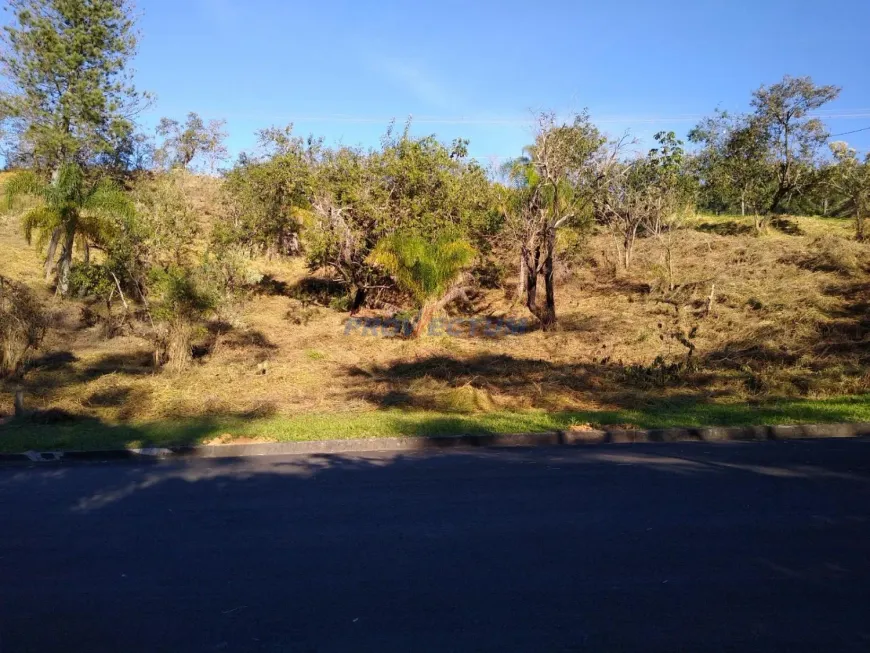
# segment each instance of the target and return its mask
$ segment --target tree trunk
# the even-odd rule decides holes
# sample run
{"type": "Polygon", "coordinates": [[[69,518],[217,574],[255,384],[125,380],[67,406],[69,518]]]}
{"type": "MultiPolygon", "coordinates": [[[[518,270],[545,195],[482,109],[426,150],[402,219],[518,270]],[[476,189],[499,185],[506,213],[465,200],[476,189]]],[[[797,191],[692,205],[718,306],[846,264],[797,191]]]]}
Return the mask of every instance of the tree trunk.
{"type": "Polygon", "coordinates": [[[191,359],[191,340],[193,329],[193,325],[185,318],[179,317],[172,321],[167,337],[166,350],[166,367],[170,370],[176,372],[181,372],[187,367],[191,359]]]}
{"type": "Polygon", "coordinates": [[[525,296],[527,279],[528,268],[525,257],[521,254],[520,259],[520,266],[518,283],[515,297],[515,301],[525,296]]]}
{"type": "Polygon", "coordinates": [[[51,275],[55,268],[55,261],[54,261],[57,248],[62,232],[61,228],[57,226],[52,233],[48,246],[46,258],[44,265],[44,270],[45,282],[49,281],[51,275]]]}
{"type": "Polygon", "coordinates": [[[426,301],[421,308],[420,315],[410,334],[412,338],[417,338],[423,335],[437,313],[453,301],[464,296],[465,288],[462,284],[468,280],[466,276],[459,281],[439,299],[426,301]]]}
{"type": "Polygon", "coordinates": [[[864,215],[860,213],[856,215],[856,240],[859,242],[864,242],[867,237],[865,231],[865,220],[864,215]]]}
{"type": "Polygon", "coordinates": [[[439,302],[430,301],[425,303],[421,309],[420,316],[413,328],[411,335],[412,338],[419,338],[426,330],[429,326],[435,314],[439,307],[439,302]]]}
{"type": "Polygon", "coordinates": [[[538,316],[544,331],[549,330],[555,326],[557,319],[555,305],[554,278],[554,257],[553,252],[555,243],[551,242],[548,246],[544,263],[543,273],[545,286],[545,305],[540,315],[538,316]]]}
{"type": "Polygon", "coordinates": [[[637,232],[639,227],[639,223],[634,225],[624,233],[623,244],[623,264],[626,271],[630,268],[633,257],[633,249],[637,236],[637,232]]]}
{"type": "Polygon", "coordinates": [[[62,296],[66,296],[69,289],[69,278],[72,260],[74,239],[75,232],[70,230],[66,234],[63,249],[61,253],[58,269],[58,275],[57,292],[62,296]]]}
{"type": "MultiPolygon", "coordinates": [[[[525,284],[526,300],[526,305],[528,309],[533,315],[537,315],[537,307],[536,303],[537,289],[537,279],[538,275],[537,271],[540,254],[539,246],[535,251],[535,255],[532,261],[526,261],[526,280],[525,284]]],[[[530,256],[530,252],[526,252],[526,257],[530,256]]]]}
{"type": "Polygon", "coordinates": [[[745,218],[746,213],[745,208],[746,210],[745,204],[745,200],[742,196],[741,199],[741,216],[745,218]]]}
{"type": "Polygon", "coordinates": [[[547,242],[542,254],[540,245],[536,250],[533,263],[527,265],[526,286],[526,305],[528,309],[539,321],[543,330],[549,330],[556,324],[554,284],[554,262],[555,234],[547,236],[547,242]],[[545,306],[539,306],[537,302],[537,282],[539,265],[544,280],[545,298],[545,306]],[[542,255],[544,256],[543,265],[540,266],[542,255]]]}
{"type": "Polygon", "coordinates": [[[775,214],[779,208],[782,201],[785,196],[785,189],[780,187],[777,190],[771,202],[768,214],[775,214]]]}
{"type": "Polygon", "coordinates": [[[359,287],[356,291],[350,309],[350,315],[356,315],[362,307],[365,301],[366,297],[366,289],[359,287]]]}

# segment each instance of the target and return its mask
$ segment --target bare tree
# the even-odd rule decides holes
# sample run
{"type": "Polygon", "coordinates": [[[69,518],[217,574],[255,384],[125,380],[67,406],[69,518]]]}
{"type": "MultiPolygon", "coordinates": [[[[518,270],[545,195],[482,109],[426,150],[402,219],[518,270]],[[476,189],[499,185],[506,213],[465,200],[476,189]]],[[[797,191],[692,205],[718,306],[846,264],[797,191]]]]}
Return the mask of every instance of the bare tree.
{"type": "Polygon", "coordinates": [[[663,246],[669,287],[673,287],[672,239],[681,218],[682,210],[689,201],[691,181],[683,169],[684,155],[682,145],[673,132],[660,132],[655,135],[657,146],[651,149],[646,156],[629,162],[617,162],[603,171],[599,191],[595,197],[596,217],[612,234],[619,259],[625,270],[630,268],[636,241],[640,232],[644,231],[656,237],[663,246]]]}
{"type": "Polygon", "coordinates": [[[646,217],[643,206],[644,200],[640,191],[632,182],[632,174],[640,160],[632,162],[620,162],[610,167],[602,176],[599,189],[594,199],[596,220],[605,226],[612,237],[618,260],[624,269],[629,269],[632,262],[635,243],[640,229],[646,217]]]}
{"type": "Polygon", "coordinates": [[[214,173],[218,163],[227,159],[228,152],[224,143],[227,137],[225,129],[226,120],[211,120],[206,124],[197,113],[190,112],[184,124],[169,118],[161,118],[156,131],[164,139],[162,144],[155,152],[154,157],[157,164],[166,167],[174,167],[189,168],[195,159],[200,156],[206,159],[210,172],[214,173]]]}

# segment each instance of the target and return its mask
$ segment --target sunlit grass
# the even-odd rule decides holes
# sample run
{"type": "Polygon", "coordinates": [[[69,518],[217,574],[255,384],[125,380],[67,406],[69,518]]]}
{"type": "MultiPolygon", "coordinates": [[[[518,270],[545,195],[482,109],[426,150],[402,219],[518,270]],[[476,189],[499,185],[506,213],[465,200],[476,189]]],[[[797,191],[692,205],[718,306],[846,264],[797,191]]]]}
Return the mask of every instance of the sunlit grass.
{"type": "Polygon", "coordinates": [[[218,416],[181,420],[169,420],[113,426],[94,420],[49,425],[15,420],[0,427],[0,451],[11,452],[30,450],[85,450],[151,446],[193,445],[216,441],[227,444],[235,440],[276,442],[388,437],[422,437],[444,435],[539,432],[577,427],[622,427],[655,428],[678,426],[790,424],[844,422],[870,422],[870,395],[813,400],[791,400],[757,404],[713,404],[693,403],[665,404],[640,410],[620,410],[547,412],[539,411],[472,413],[388,410],[357,413],[301,415],[297,417],[276,416],[261,418],[223,417],[218,416]]]}

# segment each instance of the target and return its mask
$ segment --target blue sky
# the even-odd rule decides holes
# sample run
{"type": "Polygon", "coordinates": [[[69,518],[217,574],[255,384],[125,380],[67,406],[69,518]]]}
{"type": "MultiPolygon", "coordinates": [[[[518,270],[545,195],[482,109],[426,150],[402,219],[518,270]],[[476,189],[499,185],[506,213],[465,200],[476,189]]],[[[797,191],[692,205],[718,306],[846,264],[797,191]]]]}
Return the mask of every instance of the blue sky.
{"type": "MultiPolygon", "coordinates": [[[[434,133],[446,141],[459,136],[471,139],[470,152],[480,159],[515,156],[530,139],[530,112],[546,108],[562,113],[588,107],[596,123],[614,135],[628,129],[647,146],[656,130],[672,129],[683,137],[698,118],[718,106],[730,110],[746,110],[752,89],[788,74],[812,76],[816,82],[842,85],[841,98],[827,107],[829,129],[836,133],[870,126],[870,78],[867,49],[870,3],[865,0],[822,2],[802,0],[609,2],[554,0],[550,2],[469,0],[387,2],[254,0],[138,0],[142,41],[136,64],[138,85],[157,94],[157,102],[144,120],[154,124],[161,115],[179,118],[194,110],[206,118],[226,118],[232,153],[253,147],[256,129],[293,122],[297,134],[321,134],[331,143],[375,145],[391,117],[401,123],[412,114],[415,133],[434,133]]],[[[870,150],[870,130],[842,137],[862,150],[870,150]]]]}

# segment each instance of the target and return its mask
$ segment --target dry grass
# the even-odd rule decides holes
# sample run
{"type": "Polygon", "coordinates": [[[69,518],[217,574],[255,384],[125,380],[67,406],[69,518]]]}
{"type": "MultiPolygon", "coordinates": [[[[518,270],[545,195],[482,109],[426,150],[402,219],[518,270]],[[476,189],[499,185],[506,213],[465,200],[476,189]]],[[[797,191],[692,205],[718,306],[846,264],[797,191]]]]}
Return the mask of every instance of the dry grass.
{"type": "MultiPolygon", "coordinates": [[[[629,273],[615,272],[610,242],[606,236],[592,236],[556,291],[561,328],[549,334],[538,331],[494,338],[439,336],[417,340],[345,333],[347,315],[307,299],[298,289],[308,274],[300,260],[255,262],[270,281],[239,311],[194,336],[195,363],[180,373],[154,372],[150,342],[133,332],[107,340],[100,326],[82,321],[83,301],[57,302],[43,286],[39,254],[25,244],[12,220],[0,224],[0,273],[37,287],[54,314],[53,327],[24,381],[30,407],[95,418],[109,423],[221,416],[264,417],[366,412],[393,407],[456,413],[500,413],[519,410],[567,411],[632,409],[663,402],[736,402],[774,397],[822,397],[870,392],[867,366],[870,350],[868,306],[870,247],[849,241],[851,223],[832,219],[797,218],[801,236],[773,228],[763,237],[754,236],[751,219],[700,216],[692,228],[678,234],[675,259],[678,287],[668,292],[661,273],[661,254],[652,238],[639,241],[635,266],[629,273]]],[[[511,302],[509,288],[481,291],[466,316],[527,317],[525,310],[511,302]]],[[[11,394],[2,387],[1,413],[11,411],[11,394]]]]}

